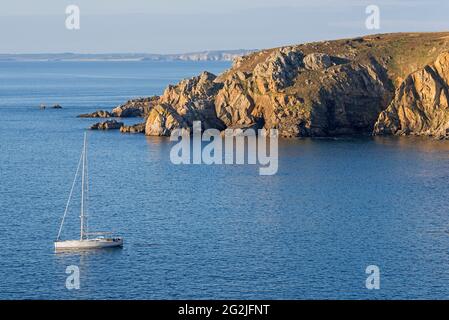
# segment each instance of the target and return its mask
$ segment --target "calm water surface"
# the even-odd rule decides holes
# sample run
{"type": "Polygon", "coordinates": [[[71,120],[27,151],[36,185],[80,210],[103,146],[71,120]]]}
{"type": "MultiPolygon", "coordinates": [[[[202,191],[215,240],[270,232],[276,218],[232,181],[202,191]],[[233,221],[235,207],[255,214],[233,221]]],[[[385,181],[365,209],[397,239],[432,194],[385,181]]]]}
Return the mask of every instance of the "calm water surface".
{"type": "MultiPolygon", "coordinates": [[[[81,149],[83,130],[95,120],[75,118],[77,114],[102,108],[109,109],[133,97],[160,94],[166,85],[207,70],[217,73],[229,67],[228,63],[81,62],[35,63],[0,63],[0,161],[1,165],[0,202],[0,235],[3,241],[0,256],[0,299],[24,298],[37,299],[121,299],[215,299],[238,298],[242,299],[363,298],[449,298],[449,214],[448,210],[449,142],[416,139],[370,138],[282,140],[279,147],[280,161],[278,174],[274,176],[258,176],[258,166],[175,166],[169,161],[170,142],[165,138],[123,135],[118,132],[92,132],[89,136],[91,189],[90,227],[100,230],[118,230],[125,238],[124,249],[55,255],[53,246],[81,149]],[[381,269],[381,289],[373,292],[365,288],[365,268],[373,263],[381,269]],[[68,291],[65,286],[65,268],[70,265],[78,265],[81,273],[81,289],[68,291]],[[38,110],[39,103],[64,105],[62,110],[38,110]]],[[[68,216],[64,232],[65,238],[76,237],[79,226],[76,202],[68,216]]]]}

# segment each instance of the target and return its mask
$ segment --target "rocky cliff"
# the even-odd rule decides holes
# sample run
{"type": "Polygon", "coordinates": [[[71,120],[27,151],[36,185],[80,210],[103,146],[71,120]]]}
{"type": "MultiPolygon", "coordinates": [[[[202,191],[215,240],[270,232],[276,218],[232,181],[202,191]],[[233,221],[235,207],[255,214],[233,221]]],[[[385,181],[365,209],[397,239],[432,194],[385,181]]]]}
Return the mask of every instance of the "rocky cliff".
{"type": "Polygon", "coordinates": [[[447,101],[449,33],[398,33],[365,36],[357,38],[303,44],[259,51],[235,59],[231,68],[217,76],[204,72],[200,75],[168,87],[160,97],[153,97],[142,114],[146,118],[145,135],[169,135],[175,128],[190,128],[194,120],[203,121],[203,129],[214,128],[221,130],[228,127],[255,127],[276,128],[283,137],[314,136],[328,136],[360,134],[399,134],[446,135],[448,114],[447,101]]]}
{"type": "Polygon", "coordinates": [[[182,81],[178,84],[168,86],[163,95],[159,98],[158,103],[150,112],[146,122],[145,133],[148,135],[169,135],[173,129],[180,128],[185,128],[187,129],[192,127],[193,121],[198,120],[202,121],[203,129],[213,128],[224,129],[226,125],[216,116],[215,109],[214,99],[218,92],[222,86],[220,83],[215,82],[216,78],[213,74],[204,71],[201,75],[188,79],[182,81]]]}
{"type": "Polygon", "coordinates": [[[449,112],[445,109],[448,77],[447,56],[444,52],[449,51],[449,33],[404,33],[366,36],[358,38],[305,44],[265,50],[237,58],[231,68],[217,77],[206,73],[168,88],[160,98],[159,105],[152,110],[147,120],[145,134],[150,135],[168,135],[174,128],[191,126],[192,120],[203,120],[206,127],[254,127],[277,128],[282,136],[290,137],[301,136],[329,136],[353,134],[412,134],[438,135],[445,134],[449,112]]]}
{"type": "Polygon", "coordinates": [[[157,96],[150,97],[140,98],[133,99],[128,101],[123,104],[113,108],[111,112],[103,110],[98,110],[91,113],[81,114],[77,117],[86,118],[106,118],[117,117],[121,118],[132,117],[146,117],[154,106],[158,103],[159,97],[157,96]]]}
{"type": "Polygon", "coordinates": [[[374,134],[415,135],[419,135],[434,136],[440,138],[449,137],[449,106],[448,102],[449,94],[449,53],[445,52],[438,56],[434,63],[427,65],[423,68],[412,73],[402,82],[396,92],[394,99],[385,111],[381,113],[374,129],[374,134]]]}

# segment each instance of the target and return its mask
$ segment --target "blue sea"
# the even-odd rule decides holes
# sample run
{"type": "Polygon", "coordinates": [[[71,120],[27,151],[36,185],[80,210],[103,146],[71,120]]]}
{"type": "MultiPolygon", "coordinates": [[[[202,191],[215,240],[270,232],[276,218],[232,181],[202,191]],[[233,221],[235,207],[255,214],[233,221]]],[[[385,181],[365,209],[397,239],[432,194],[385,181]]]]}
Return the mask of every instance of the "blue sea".
{"type": "MultiPolygon", "coordinates": [[[[109,109],[131,98],[161,94],[166,85],[197,74],[204,70],[219,73],[231,65],[226,62],[149,62],[0,62],[0,235],[2,244],[0,252],[0,299],[355,299],[447,299],[449,295],[449,142],[414,138],[383,138],[291,139],[279,141],[279,170],[275,176],[259,176],[259,165],[173,165],[169,156],[172,143],[166,138],[124,134],[114,131],[89,133],[89,171],[90,181],[89,228],[101,231],[116,230],[126,239],[123,249],[67,253],[55,253],[53,247],[81,151],[83,132],[96,119],[79,119],[76,115],[98,109],[109,109]],[[380,289],[368,290],[365,285],[368,265],[377,265],[380,271],[380,289]],[[66,268],[73,265],[80,270],[80,288],[68,290],[66,268]],[[61,104],[63,109],[38,110],[41,103],[48,105],[61,104]]],[[[62,232],[65,239],[77,237],[79,230],[79,192],[75,194],[62,232]]],[[[125,119],[126,123],[140,120],[125,119]]]]}

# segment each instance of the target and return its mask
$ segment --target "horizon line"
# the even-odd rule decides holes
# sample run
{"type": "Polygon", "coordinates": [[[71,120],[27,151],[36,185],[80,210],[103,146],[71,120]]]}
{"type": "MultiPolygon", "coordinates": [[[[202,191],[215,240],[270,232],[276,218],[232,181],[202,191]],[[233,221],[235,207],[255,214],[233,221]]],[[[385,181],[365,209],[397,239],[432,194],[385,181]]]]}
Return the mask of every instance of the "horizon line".
{"type": "Polygon", "coordinates": [[[25,52],[21,53],[13,52],[14,53],[6,52],[0,52],[0,55],[64,55],[62,54],[69,55],[152,55],[159,56],[180,55],[187,54],[210,53],[226,52],[249,51],[257,51],[263,49],[248,49],[240,48],[238,49],[219,49],[209,50],[209,49],[194,51],[189,51],[173,53],[164,53],[142,52],[92,52],[86,53],[69,51],[53,52],[25,52]]]}

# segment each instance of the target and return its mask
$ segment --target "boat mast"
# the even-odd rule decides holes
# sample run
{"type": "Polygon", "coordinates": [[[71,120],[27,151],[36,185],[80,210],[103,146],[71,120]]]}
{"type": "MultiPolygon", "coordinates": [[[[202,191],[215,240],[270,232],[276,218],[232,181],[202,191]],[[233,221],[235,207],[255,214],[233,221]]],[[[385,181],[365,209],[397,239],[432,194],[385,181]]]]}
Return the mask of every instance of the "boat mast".
{"type": "Polygon", "coordinates": [[[66,205],[63,217],[61,221],[61,222],[58,234],[56,240],[57,241],[59,241],[66,216],[68,212],[69,206],[72,196],[75,186],[78,176],[79,170],[81,166],[83,156],[83,152],[81,152],[78,163],[74,179],[72,183],[68,200],[66,204],[66,205]]]}
{"type": "Polygon", "coordinates": [[[85,132],[84,135],[83,155],[82,160],[82,171],[81,192],[81,203],[80,224],[80,240],[84,240],[84,204],[85,174],[86,153],[86,138],[87,136],[85,132]]]}

